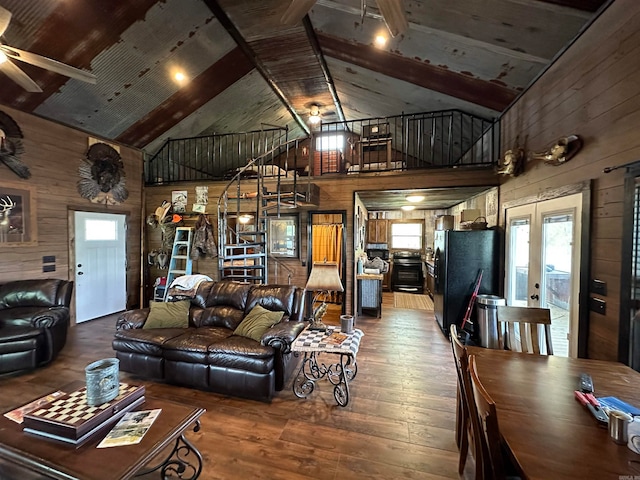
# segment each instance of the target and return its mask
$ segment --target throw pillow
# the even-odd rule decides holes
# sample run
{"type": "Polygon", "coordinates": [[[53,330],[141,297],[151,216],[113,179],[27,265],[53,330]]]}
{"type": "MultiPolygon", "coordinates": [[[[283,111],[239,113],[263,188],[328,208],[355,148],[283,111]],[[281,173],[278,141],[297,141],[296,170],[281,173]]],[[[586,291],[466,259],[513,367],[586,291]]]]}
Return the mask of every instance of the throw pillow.
{"type": "Polygon", "coordinates": [[[189,324],[189,314],[190,300],[185,300],[174,302],[150,302],[150,312],[142,329],[167,328],[187,328],[189,324]]]}
{"type": "Polygon", "coordinates": [[[259,305],[256,305],[242,321],[234,331],[235,335],[243,336],[254,340],[260,342],[261,338],[265,331],[280,321],[285,313],[281,311],[271,311],[266,309],[259,305]]]}

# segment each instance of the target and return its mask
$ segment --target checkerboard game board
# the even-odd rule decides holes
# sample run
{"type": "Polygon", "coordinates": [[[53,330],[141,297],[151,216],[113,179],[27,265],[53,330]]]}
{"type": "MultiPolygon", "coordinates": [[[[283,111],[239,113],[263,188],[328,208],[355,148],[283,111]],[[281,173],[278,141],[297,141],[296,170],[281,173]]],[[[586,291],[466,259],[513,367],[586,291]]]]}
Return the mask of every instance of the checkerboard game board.
{"type": "Polygon", "coordinates": [[[292,346],[292,351],[305,352],[319,352],[351,354],[355,358],[359,348],[360,341],[364,334],[361,330],[357,329],[351,334],[339,345],[328,343],[326,340],[329,335],[334,332],[340,332],[340,327],[328,327],[326,332],[320,331],[315,331],[309,330],[307,326],[295,340],[292,346]]]}
{"type": "Polygon", "coordinates": [[[145,386],[131,385],[121,382],[118,396],[112,400],[103,404],[95,406],[88,405],[86,399],[86,386],[78,389],[24,416],[23,425],[26,432],[54,435],[61,439],[78,440],[97,426],[112,419],[139,400],[144,398],[145,386]]]}

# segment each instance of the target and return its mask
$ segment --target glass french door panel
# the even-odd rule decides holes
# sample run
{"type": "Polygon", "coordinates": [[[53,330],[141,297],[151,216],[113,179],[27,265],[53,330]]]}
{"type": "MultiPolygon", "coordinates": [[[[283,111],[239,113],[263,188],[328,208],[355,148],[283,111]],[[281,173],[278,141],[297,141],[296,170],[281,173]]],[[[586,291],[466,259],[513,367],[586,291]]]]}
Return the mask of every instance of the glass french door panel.
{"type": "Polygon", "coordinates": [[[510,221],[510,260],[508,263],[509,270],[508,275],[509,283],[507,304],[514,306],[527,306],[528,298],[529,255],[530,245],[530,221],[527,217],[526,219],[514,219],[510,221]]]}
{"type": "Polygon", "coordinates": [[[571,298],[573,267],[573,260],[574,217],[572,213],[542,215],[542,263],[543,269],[541,277],[540,304],[541,308],[549,308],[551,312],[551,325],[554,354],[561,356],[569,356],[569,343],[571,298]]]}

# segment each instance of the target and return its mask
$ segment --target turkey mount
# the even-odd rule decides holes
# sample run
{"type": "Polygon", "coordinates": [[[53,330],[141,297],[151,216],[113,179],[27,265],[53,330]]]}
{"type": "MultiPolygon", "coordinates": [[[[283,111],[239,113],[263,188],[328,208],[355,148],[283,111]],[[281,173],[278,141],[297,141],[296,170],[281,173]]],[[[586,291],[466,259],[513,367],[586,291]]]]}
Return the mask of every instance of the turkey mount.
{"type": "Polygon", "coordinates": [[[20,155],[25,152],[22,143],[23,134],[15,121],[6,113],[0,111],[0,162],[5,164],[11,170],[22,179],[28,179],[31,175],[29,168],[20,160],[20,155]]]}
{"type": "Polygon", "coordinates": [[[79,168],[80,179],[77,188],[81,196],[88,199],[93,203],[100,203],[108,205],[116,205],[125,201],[128,197],[128,192],[125,186],[125,178],[124,166],[119,153],[112,147],[104,143],[99,142],[91,145],[86,155],[87,159],[79,168]]]}

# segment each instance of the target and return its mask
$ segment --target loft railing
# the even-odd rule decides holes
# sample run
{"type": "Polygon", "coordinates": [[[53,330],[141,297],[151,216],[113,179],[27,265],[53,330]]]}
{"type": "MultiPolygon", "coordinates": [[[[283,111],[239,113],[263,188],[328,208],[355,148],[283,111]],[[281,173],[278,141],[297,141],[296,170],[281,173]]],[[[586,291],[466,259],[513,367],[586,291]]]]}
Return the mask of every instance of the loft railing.
{"type": "Polygon", "coordinates": [[[344,122],[322,123],[314,134],[312,169],[313,176],[328,173],[356,173],[372,171],[403,170],[418,168],[432,168],[494,165],[498,156],[496,149],[498,144],[497,129],[493,121],[457,110],[448,110],[435,112],[372,118],[344,122]]]}
{"type": "MultiPolygon", "coordinates": [[[[271,161],[283,152],[285,147],[279,148],[277,146],[286,144],[288,137],[288,128],[271,128],[240,133],[219,134],[167,140],[158,152],[145,162],[145,184],[150,185],[158,185],[186,181],[207,181],[218,180],[233,177],[238,169],[243,166],[249,161],[270,152],[271,161]]],[[[266,158],[265,163],[270,161],[266,158]]]]}
{"type": "Polygon", "coordinates": [[[274,167],[259,171],[264,176],[276,176],[293,169],[304,175],[343,174],[416,169],[473,166],[494,166],[500,156],[498,151],[499,141],[497,125],[491,120],[457,110],[441,111],[372,118],[343,122],[321,123],[312,134],[310,143],[305,147],[307,158],[298,158],[298,166],[288,161],[288,129],[274,128],[241,133],[221,134],[168,140],[156,154],[145,162],[145,184],[157,185],[188,181],[209,181],[230,179],[252,159],[263,157],[262,164],[274,167]]]}

